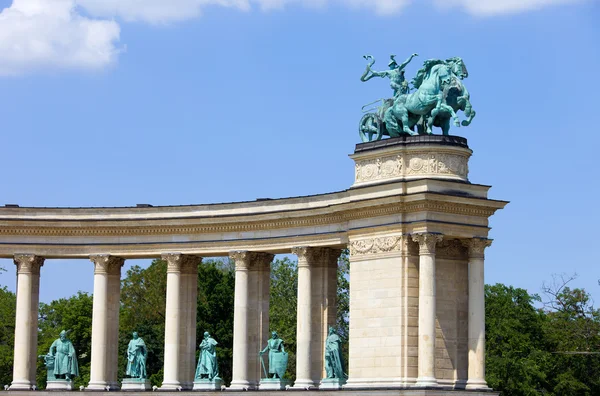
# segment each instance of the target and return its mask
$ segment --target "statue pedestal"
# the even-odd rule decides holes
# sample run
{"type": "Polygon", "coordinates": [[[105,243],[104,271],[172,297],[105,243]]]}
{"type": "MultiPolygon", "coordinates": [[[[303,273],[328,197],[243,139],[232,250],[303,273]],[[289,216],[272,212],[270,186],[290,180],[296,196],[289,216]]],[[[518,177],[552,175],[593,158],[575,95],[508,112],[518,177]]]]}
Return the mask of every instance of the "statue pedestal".
{"type": "Polygon", "coordinates": [[[146,379],[136,378],[123,378],[121,386],[121,391],[144,391],[151,390],[151,384],[150,380],[146,379]]]}
{"type": "Polygon", "coordinates": [[[320,390],[341,390],[343,385],[347,382],[338,378],[323,378],[319,387],[320,390]]]}
{"type": "Polygon", "coordinates": [[[217,377],[212,380],[206,379],[195,379],[192,391],[220,391],[222,386],[224,385],[224,381],[221,378],[217,377]]]}
{"type": "Polygon", "coordinates": [[[258,389],[261,390],[285,390],[287,386],[291,386],[291,382],[287,380],[276,378],[261,378],[258,389]]]}
{"type": "Polygon", "coordinates": [[[73,382],[69,380],[62,380],[58,379],[60,380],[51,380],[47,381],[47,383],[46,390],[59,391],[69,391],[73,390],[73,382]]]}

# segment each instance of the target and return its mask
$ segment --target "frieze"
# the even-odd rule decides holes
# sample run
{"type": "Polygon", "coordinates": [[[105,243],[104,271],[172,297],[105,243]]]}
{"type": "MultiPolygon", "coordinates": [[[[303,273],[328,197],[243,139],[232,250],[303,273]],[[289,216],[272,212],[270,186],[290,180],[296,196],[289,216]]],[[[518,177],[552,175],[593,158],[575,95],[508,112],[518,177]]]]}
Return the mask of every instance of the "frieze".
{"type": "Polygon", "coordinates": [[[407,152],[389,156],[383,156],[379,158],[357,159],[355,167],[355,184],[359,184],[377,181],[384,181],[390,179],[399,179],[408,177],[412,178],[422,176],[443,176],[467,181],[468,177],[468,155],[464,154],[443,153],[437,152],[407,152]]]}
{"type": "Polygon", "coordinates": [[[402,242],[403,236],[388,236],[384,237],[378,237],[353,240],[349,243],[350,256],[358,256],[370,254],[385,253],[400,251],[402,251],[403,246],[402,242]]]}

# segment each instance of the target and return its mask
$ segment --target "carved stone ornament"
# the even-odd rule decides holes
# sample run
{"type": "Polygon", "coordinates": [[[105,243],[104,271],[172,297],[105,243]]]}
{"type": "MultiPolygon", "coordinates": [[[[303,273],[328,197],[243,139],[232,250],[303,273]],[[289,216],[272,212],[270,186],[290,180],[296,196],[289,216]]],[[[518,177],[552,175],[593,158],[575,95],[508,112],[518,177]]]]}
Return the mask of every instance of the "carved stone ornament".
{"type": "Polygon", "coordinates": [[[467,259],[467,253],[465,248],[459,239],[453,239],[447,240],[445,239],[439,243],[436,248],[436,257],[442,257],[448,259],[467,259]]]}
{"type": "Polygon", "coordinates": [[[112,256],[107,254],[102,254],[100,255],[91,255],[90,259],[94,264],[94,273],[99,274],[120,275],[120,270],[124,263],[124,259],[119,257],[112,256]]]}
{"type": "Polygon", "coordinates": [[[165,253],[161,255],[162,260],[167,261],[167,272],[176,272],[184,274],[197,274],[198,266],[201,262],[202,258],[198,256],[178,253],[165,253]]]}
{"type": "Polygon", "coordinates": [[[441,234],[425,233],[420,233],[416,234],[412,234],[412,238],[414,242],[418,243],[420,251],[420,255],[432,254],[436,254],[436,245],[443,240],[443,236],[441,234]]]}
{"type": "Polygon", "coordinates": [[[236,270],[245,270],[260,269],[268,267],[274,259],[274,255],[270,253],[261,252],[241,251],[231,251],[228,256],[234,261],[236,270]]]}
{"type": "Polygon", "coordinates": [[[342,250],[324,247],[293,247],[291,251],[294,254],[298,256],[298,266],[336,266],[337,262],[342,250]]]}
{"type": "Polygon", "coordinates": [[[391,179],[412,179],[426,177],[440,177],[468,181],[468,161],[469,155],[463,152],[452,153],[436,152],[401,152],[401,153],[377,158],[359,159],[357,157],[355,168],[355,185],[391,179]]]}
{"type": "Polygon", "coordinates": [[[31,254],[14,254],[14,263],[17,267],[17,274],[26,273],[32,274],[39,275],[40,269],[43,265],[45,258],[31,254]]]}
{"type": "Polygon", "coordinates": [[[390,252],[402,251],[402,236],[388,236],[384,237],[377,237],[350,241],[350,256],[359,256],[369,254],[385,253],[390,252]]]}
{"type": "Polygon", "coordinates": [[[469,257],[474,258],[484,258],[484,254],[485,248],[491,246],[493,240],[482,238],[474,238],[472,239],[462,240],[462,243],[468,250],[469,257]]]}

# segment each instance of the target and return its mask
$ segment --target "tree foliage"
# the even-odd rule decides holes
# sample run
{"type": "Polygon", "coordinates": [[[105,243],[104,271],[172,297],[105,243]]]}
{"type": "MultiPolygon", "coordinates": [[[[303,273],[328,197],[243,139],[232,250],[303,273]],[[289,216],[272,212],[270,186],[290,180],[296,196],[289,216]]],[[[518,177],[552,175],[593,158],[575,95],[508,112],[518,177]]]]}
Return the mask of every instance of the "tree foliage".
{"type": "MultiPolygon", "coordinates": [[[[49,304],[40,303],[39,317],[38,356],[48,353],[51,345],[59,336],[60,331],[66,330],[69,338],[72,342],[77,354],[80,376],[76,377],[74,383],[75,387],[87,386],[89,379],[91,348],[92,310],[93,302],[92,295],[78,291],[78,295],[53,301],[49,304]]],[[[39,388],[44,388],[46,383],[46,371],[42,359],[38,359],[37,382],[39,388]]]]}
{"type": "Polygon", "coordinates": [[[16,295],[8,290],[6,287],[1,287],[0,290],[0,385],[10,384],[12,380],[12,374],[14,342],[16,305],[16,295]]]}

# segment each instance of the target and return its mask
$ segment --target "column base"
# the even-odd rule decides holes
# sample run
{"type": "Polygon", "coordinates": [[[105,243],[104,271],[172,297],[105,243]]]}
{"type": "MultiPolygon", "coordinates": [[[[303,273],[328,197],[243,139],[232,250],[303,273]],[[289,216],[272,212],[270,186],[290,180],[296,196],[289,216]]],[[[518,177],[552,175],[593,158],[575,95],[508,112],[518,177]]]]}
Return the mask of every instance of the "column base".
{"type": "Polygon", "coordinates": [[[157,388],[157,391],[180,391],[184,389],[179,381],[166,381],[162,383],[161,387],[157,388]]]}
{"type": "Polygon", "coordinates": [[[343,385],[346,383],[346,379],[332,378],[323,378],[319,386],[319,390],[341,390],[343,385]]]}
{"type": "Polygon", "coordinates": [[[404,378],[349,378],[346,383],[342,385],[342,389],[346,390],[363,389],[379,389],[383,388],[388,389],[405,389],[409,387],[409,385],[404,378]]]}
{"type": "Polygon", "coordinates": [[[146,391],[151,390],[151,384],[150,380],[141,378],[125,378],[122,380],[121,391],[146,391]]]}
{"type": "MultiPolygon", "coordinates": [[[[114,390],[109,383],[105,381],[97,381],[95,382],[90,382],[86,388],[85,386],[85,391],[105,391],[114,390]]],[[[50,383],[50,381],[47,382],[50,383]]]]}
{"type": "Polygon", "coordinates": [[[216,376],[213,380],[205,379],[196,379],[193,383],[193,391],[215,391],[224,390],[224,383],[222,379],[216,376]]]}
{"type": "Polygon", "coordinates": [[[49,380],[48,382],[47,380],[46,390],[56,390],[69,391],[73,390],[73,382],[69,380],[49,380]]]}
{"type": "Polygon", "coordinates": [[[15,380],[14,382],[13,380],[8,390],[23,390],[27,391],[32,389],[32,385],[30,381],[28,380],[15,380]]]}
{"type": "Polygon", "coordinates": [[[296,380],[290,390],[306,390],[317,389],[317,384],[313,381],[309,379],[303,379],[305,380],[300,379],[302,380],[296,380]]]}
{"type": "Polygon", "coordinates": [[[191,382],[187,382],[181,382],[181,386],[183,391],[187,391],[192,390],[194,383],[190,381],[191,382]]]}
{"type": "Polygon", "coordinates": [[[417,380],[415,384],[414,383],[414,387],[421,388],[435,388],[440,387],[435,377],[420,377],[422,378],[417,378],[417,380]]]}
{"type": "Polygon", "coordinates": [[[260,380],[258,390],[284,390],[291,389],[290,385],[292,381],[276,378],[264,378],[260,380]]]}
{"type": "Polygon", "coordinates": [[[485,380],[481,379],[476,379],[472,380],[468,380],[466,383],[465,389],[468,390],[481,390],[485,391],[488,390],[492,390],[492,388],[488,387],[487,383],[485,380]]]}
{"type": "Polygon", "coordinates": [[[226,390],[237,391],[257,390],[256,389],[257,387],[255,383],[247,381],[235,380],[233,380],[230,385],[226,390]]]}

